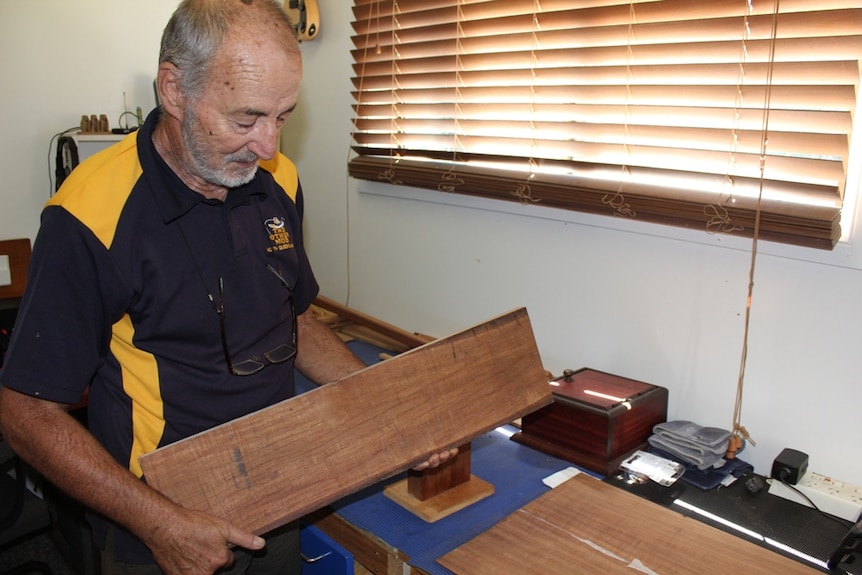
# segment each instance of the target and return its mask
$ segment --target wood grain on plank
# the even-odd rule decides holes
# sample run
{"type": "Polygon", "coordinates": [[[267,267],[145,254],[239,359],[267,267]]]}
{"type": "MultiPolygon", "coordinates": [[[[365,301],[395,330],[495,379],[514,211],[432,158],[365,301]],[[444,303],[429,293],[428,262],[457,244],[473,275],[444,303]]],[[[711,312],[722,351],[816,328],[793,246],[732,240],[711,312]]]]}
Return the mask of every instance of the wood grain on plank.
{"type": "Polygon", "coordinates": [[[142,456],[140,460],[147,483],[179,504],[227,518],[238,527],[262,534],[352,493],[412,467],[439,450],[458,446],[485,432],[550,403],[552,398],[526,310],[522,307],[445,338],[438,339],[360,371],[340,381],[309,392],[142,456]]]}
{"type": "Polygon", "coordinates": [[[574,573],[630,574],[635,573],[724,575],[729,573],[807,575],[818,571],[766,549],[583,474],[576,476],[521,508],[487,531],[440,558],[437,562],[458,575],[497,575],[501,573],[540,573],[544,575],[567,575],[574,573]]]}

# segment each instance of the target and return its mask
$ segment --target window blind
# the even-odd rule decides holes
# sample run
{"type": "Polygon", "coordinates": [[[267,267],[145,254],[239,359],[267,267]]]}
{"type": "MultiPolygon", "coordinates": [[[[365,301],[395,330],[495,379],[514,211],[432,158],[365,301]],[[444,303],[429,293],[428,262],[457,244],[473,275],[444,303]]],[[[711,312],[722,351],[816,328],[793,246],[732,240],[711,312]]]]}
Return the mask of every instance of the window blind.
{"type": "Polygon", "coordinates": [[[862,60],[862,9],[856,0],[482,0],[354,0],[353,38],[355,118],[349,173],[358,178],[628,218],[752,237],[758,212],[759,238],[831,250],[840,236],[839,224],[862,60]]]}

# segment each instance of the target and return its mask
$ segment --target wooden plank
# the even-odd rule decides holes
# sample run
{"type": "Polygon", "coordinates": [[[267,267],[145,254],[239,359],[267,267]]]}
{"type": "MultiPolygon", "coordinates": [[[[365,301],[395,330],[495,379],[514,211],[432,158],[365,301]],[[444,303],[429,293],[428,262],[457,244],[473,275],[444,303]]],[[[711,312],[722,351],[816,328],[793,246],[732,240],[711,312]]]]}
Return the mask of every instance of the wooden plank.
{"type": "Polygon", "coordinates": [[[317,512],[307,517],[314,525],[352,553],[356,561],[372,573],[379,575],[403,575],[405,571],[404,566],[409,561],[409,557],[399,550],[393,547],[372,533],[361,529],[351,524],[334,512],[317,512]]]}
{"type": "Polygon", "coordinates": [[[523,307],[443,339],[439,339],[369,367],[337,383],[317,389],[142,456],[141,463],[147,483],[181,505],[226,517],[238,526],[260,534],[414,466],[438,450],[458,446],[487,431],[550,403],[552,398],[526,311],[523,307]]]}
{"type": "Polygon", "coordinates": [[[337,328],[339,335],[346,336],[352,340],[359,340],[381,348],[397,354],[417,346],[415,345],[406,345],[399,341],[381,334],[375,329],[361,325],[357,325],[352,323],[348,323],[337,328]]]}
{"type": "Polygon", "coordinates": [[[388,342],[383,347],[399,352],[420,346],[434,339],[428,336],[408,332],[402,329],[343,305],[323,296],[318,296],[314,302],[315,306],[332,313],[343,319],[347,320],[371,330],[379,336],[387,338],[388,342]],[[395,345],[391,344],[394,339],[395,345]]]}
{"type": "Polygon", "coordinates": [[[819,572],[800,563],[585,475],[578,475],[518,510],[490,529],[439,559],[439,563],[458,575],[497,575],[501,573],[535,573],[567,575],[574,572],[630,575],[634,572],[655,573],[696,573],[706,575],[723,575],[728,573],[801,575],[819,572]]]}

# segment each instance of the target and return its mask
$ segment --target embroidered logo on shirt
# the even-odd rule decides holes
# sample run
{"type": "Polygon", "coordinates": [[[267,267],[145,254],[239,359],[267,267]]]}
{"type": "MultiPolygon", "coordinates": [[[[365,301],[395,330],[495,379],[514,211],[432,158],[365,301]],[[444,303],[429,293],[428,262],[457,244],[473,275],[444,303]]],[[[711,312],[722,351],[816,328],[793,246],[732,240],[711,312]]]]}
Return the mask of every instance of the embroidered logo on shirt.
{"type": "Polygon", "coordinates": [[[268,253],[290,249],[295,247],[286,228],[286,222],[284,218],[278,216],[274,216],[264,222],[270,240],[272,245],[266,249],[268,253]]]}

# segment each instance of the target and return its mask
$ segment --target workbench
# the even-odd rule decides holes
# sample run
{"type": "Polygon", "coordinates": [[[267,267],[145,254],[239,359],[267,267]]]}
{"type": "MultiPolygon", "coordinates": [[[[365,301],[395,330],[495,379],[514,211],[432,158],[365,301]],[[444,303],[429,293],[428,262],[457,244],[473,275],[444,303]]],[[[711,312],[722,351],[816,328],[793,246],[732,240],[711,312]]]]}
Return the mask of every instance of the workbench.
{"type": "MultiPolygon", "coordinates": [[[[385,487],[402,479],[404,474],[393,477],[340,500],[306,517],[304,532],[319,531],[333,540],[350,559],[342,564],[356,574],[395,575],[453,575],[436,560],[487,532],[551,491],[542,483],[543,479],[573,464],[509,439],[516,428],[505,426],[474,438],[471,449],[473,474],[495,486],[492,495],[433,523],[426,522],[384,495],[385,487]]],[[[708,512],[717,513],[772,540],[783,541],[824,562],[850,526],[849,522],[824,517],[815,511],[777,497],[765,491],[749,495],[740,481],[728,489],[701,491],[680,481],[670,489],[652,483],[629,485],[613,477],[602,477],[592,472],[585,472],[621,490],[628,491],[663,508],[667,508],[764,547],[770,545],[674,503],[682,499],[708,512]]],[[[399,351],[350,337],[347,345],[367,364],[376,363],[399,351]]],[[[862,574],[862,560],[850,565],[842,565],[841,573],[862,574]]],[[[301,393],[315,387],[297,372],[297,392],[301,393]]],[[[716,572],[716,564],[704,569],[692,564],[692,572],[716,572]]],[[[543,572],[541,558],[535,558],[536,572],[543,572]]],[[[789,552],[772,546],[771,551],[788,556],[789,552]]],[[[814,564],[799,560],[821,572],[827,570],[814,564]]],[[[336,571],[324,569],[315,573],[335,575],[336,571]]]]}
{"type": "MultiPolygon", "coordinates": [[[[478,436],[472,443],[472,467],[474,475],[494,484],[494,494],[464,509],[433,523],[428,523],[383,495],[384,487],[405,478],[401,474],[339,501],[323,512],[312,515],[309,519],[353,553],[357,561],[372,573],[391,575],[423,574],[444,575],[451,573],[436,563],[436,558],[491,527],[507,515],[548,490],[542,482],[543,478],[572,465],[564,461],[509,440],[514,427],[478,436]]],[[[389,353],[386,349],[354,339],[347,344],[367,365],[381,360],[379,355],[389,353]]],[[[297,373],[297,393],[313,389],[313,384],[297,373]]]]}
{"type": "MultiPolygon", "coordinates": [[[[451,571],[438,564],[436,560],[491,528],[511,514],[549,491],[541,480],[573,464],[510,440],[508,436],[515,428],[508,426],[478,437],[472,443],[473,474],[495,486],[493,495],[434,523],[428,523],[383,495],[385,486],[404,478],[397,476],[341,500],[326,509],[309,516],[307,520],[350,551],[357,562],[356,573],[372,573],[380,575],[451,575],[451,571]]],[[[771,546],[708,518],[673,504],[680,493],[688,493],[688,499],[706,509],[730,513],[733,520],[770,536],[781,537],[824,563],[851,523],[824,517],[815,511],[777,497],[765,491],[748,497],[742,481],[723,491],[703,492],[693,486],[678,482],[677,488],[667,489],[654,484],[633,487],[607,476],[604,481],[658,504],[767,548],[771,546]]],[[[361,341],[352,341],[347,344],[367,363],[378,362],[386,350],[361,341]]],[[[862,572],[862,566],[858,562],[842,571],[855,574],[862,572]]],[[[313,385],[298,375],[299,392],[313,385]]],[[[827,572],[824,568],[805,560],[799,561],[821,572],[827,572]]],[[[788,556],[792,555],[772,546],[771,551],[788,556]]],[[[582,470],[594,477],[602,478],[595,473],[582,470]]]]}
{"type": "Polygon", "coordinates": [[[494,494],[464,509],[433,523],[428,523],[383,495],[384,486],[401,478],[396,478],[344,499],[331,506],[337,518],[330,515],[317,525],[335,539],[352,528],[365,535],[365,549],[353,547],[356,559],[373,573],[392,575],[414,574],[447,575],[451,572],[436,563],[436,559],[490,528],[508,515],[548,490],[542,482],[543,478],[571,465],[511,441],[508,436],[496,431],[476,438],[472,445],[473,474],[494,484],[494,494]]]}

